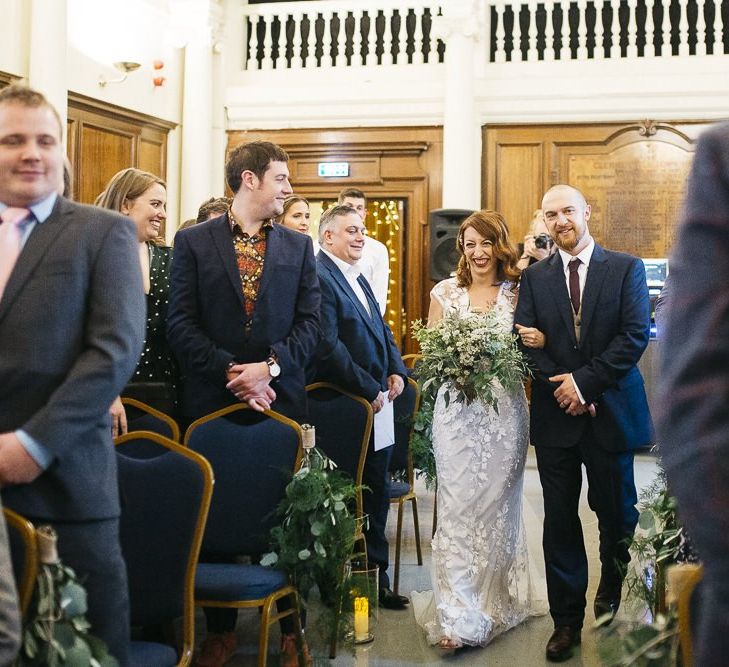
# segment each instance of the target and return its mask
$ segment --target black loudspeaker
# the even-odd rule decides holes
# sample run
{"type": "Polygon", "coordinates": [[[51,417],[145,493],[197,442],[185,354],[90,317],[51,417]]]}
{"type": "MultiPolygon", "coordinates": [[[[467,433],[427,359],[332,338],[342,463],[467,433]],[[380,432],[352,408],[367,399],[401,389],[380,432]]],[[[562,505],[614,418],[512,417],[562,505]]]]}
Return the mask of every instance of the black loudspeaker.
{"type": "Polygon", "coordinates": [[[431,280],[440,281],[450,277],[451,273],[455,271],[459,258],[459,254],[456,243],[459,226],[474,211],[463,209],[436,209],[431,211],[429,216],[430,236],[430,268],[431,280]]]}

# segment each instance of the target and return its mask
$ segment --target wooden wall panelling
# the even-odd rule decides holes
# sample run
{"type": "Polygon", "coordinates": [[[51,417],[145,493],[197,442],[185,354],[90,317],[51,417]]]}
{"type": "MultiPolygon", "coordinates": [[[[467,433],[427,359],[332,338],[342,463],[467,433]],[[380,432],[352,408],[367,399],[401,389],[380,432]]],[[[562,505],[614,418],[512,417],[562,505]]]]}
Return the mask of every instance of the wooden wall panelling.
{"type": "Polygon", "coordinates": [[[429,254],[428,212],[442,205],[442,127],[395,127],[390,128],[368,128],[232,131],[228,133],[228,150],[242,143],[257,140],[273,141],[286,149],[291,157],[289,166],[295,191],[310,199],[334,198],[344,187],[359,187],[371,199],[395,198],[405,200],[406,215],[404,234],[404,252],[401,258],[403,310],[400,320],[405,326],[403,345],[404,351],[415,351],[415,346],[409,335],[409,322],[426,317],[432,283],[428,274],[429,254]],[[326,179],[318,177],[315,170],[317,163],[324,161],[349,161],[352,167],[350,178],[326,179]]]}
{"type": "MultiPolygon", "coordinates": [[[[74,170],[74,198],[83,203],[92,203],[112,176],[123,168],[134,167],[149,171],[166,180],[166,158],[168,133],[176,124],[70,92],[68,115],[68,140],[67,153],[74,170]]],[[[164,238],[164,228],[160,233],[164,238]]]]}
{"type": "Polygon", "coordinates": [[[138,151],[138,163],[140,169],[159,175],[166,180],[167,166],[167,152],[166,148],[167,134],[168,133],[146,127],[143,127],[139,138],[138,151]]]}
{"type": "Polygon", "coordinates": [[[640,133],[641,125],[621,129],[600,143],[587,145],[557,145],[557,158],[559,172],[565,180],[581,190],[592,205],[590,229],[597,242],[610,248],[643,257],[665,257],[674,243],[676,225],[694,149],[692,140],[671,126],[654,127],[649,138],[640,133]]]}
{"type": "Polygon", "coordinates": [[[704,122],[641,122],[593,124],[513,126],[488,126],[483,128],[484,161],[483,170],[483,201],[485,206],[502,211],[507,218],[515,242],[521,241],[528,228],[531,211],[523,200],[525,192],[532,209],[539,206],[543,192],[551,185],[562,182],[571,183],[582,190],[593,207],[590,228],[596,239],[611,248],[644,257],[667,256],[672,245],[676,219],[696,137],[709,124],[704,122]]]}
{"type": "Polygon", "coordinates": [[[78,201],[85,203],[93,203],[113,175],[121,169],[137,164],[136,136],[130,132],[102,126],[86,121],[79,128],[77,168],[80,175],[76,189],[78,201]]]}
{"type": "Polygon", "coordinates": [[[501,212],[507,222],[511,233],[520,239],[527,233],[533,214],[542,196],[541,174],[543,170],[542,146],[536,142],[497,145],[496,163],[497,167],[496,181],[497,183],[495,209],[501,212]]]}

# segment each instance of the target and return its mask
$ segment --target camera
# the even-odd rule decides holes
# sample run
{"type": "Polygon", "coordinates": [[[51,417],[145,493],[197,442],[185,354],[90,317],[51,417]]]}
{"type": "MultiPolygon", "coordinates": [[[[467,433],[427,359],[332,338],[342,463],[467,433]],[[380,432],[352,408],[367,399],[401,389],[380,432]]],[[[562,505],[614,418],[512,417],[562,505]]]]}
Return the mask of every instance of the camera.
{"type": "Polygon", "coordinates": [[[534,243],[536,248],[550,250],[554,242],[552,238],[547,233],[543,233],[534,237],[534,243]]]}

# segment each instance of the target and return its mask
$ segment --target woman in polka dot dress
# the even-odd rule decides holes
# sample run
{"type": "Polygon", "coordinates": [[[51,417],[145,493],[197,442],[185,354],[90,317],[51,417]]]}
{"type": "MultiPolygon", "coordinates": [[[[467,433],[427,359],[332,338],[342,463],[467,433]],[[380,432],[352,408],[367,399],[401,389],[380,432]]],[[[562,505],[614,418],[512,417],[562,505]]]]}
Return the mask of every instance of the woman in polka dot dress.
{"type": "MultiPolygon", "coordinates": [[[[177,370],[175,361],[166,339],[166,322],[169,287],[169,272],[172,254],[172,248],[160,244],[160,228],[166,217],[166,186],[163,180],[150,173],[130,167],[117,173],[110,181],[97,201],[100,206],[117,211],[128,216],[136,223],[139,242],[139,256],[147,299],[147,317],[145,343],[140,360],[132,378],[122,394],[136,398],[169,415],[174,416],[176,405],[177,370]]],[[[126,431],[126,416],[118,398],[112,408],[112,431],[115,436],[126,431]]]]}

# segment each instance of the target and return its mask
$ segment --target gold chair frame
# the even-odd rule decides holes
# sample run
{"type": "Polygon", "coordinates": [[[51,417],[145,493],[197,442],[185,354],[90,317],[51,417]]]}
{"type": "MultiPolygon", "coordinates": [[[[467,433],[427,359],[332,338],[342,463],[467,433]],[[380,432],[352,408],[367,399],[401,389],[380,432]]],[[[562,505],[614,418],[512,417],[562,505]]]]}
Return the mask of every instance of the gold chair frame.
{"type": "Polygon", "coordinates": [[[6,507],[2,507],[8,529],[15,530],[19,535],[24,545],[23,564],[23,570],[21,580],[17,583],[19,604],[21,615],[24,620],[30,604],[35,587],[40,565],[36,531],[35,526],[21,515],[6,507]]]}
{"type": "MultiPolygon", "coordinates": [[[[395,556],[393,589],[395,594],[399,594],[399,587],[403,510],[405,503],[411,501],[413,517],[417,558],[417,563],[420,567],[423,564],[417,503],[417,496],[414,489],[415,480],[412,451],[408,440],[407,473],[407,481],[410,491],[402,496],[390,499],[390,504],[397,503],[398,509],[395,556]]],[[[416,393],[413,412],[409,417],[413,418],[420,406],[420,392],[417,382],[411,378],[408,378],[408,384],[413,387],[416,393]]],[[[412,437],[413,425],[411,425],[408,438],[412,437]]]]}
{"type": "MultiPolygon", "coordinates": [[[[121,397],[121,401],[124,406],[128,405],[136,408],[158,419],[168,425],[172,433],[172,440],[178,443],[181,442],[180,438],[181,434],[179,426],[175,420],[170,416],[143,402],[130,397],[121,397]]],[[[141,431],[132,431],[137,433],[141,431]]]]}

